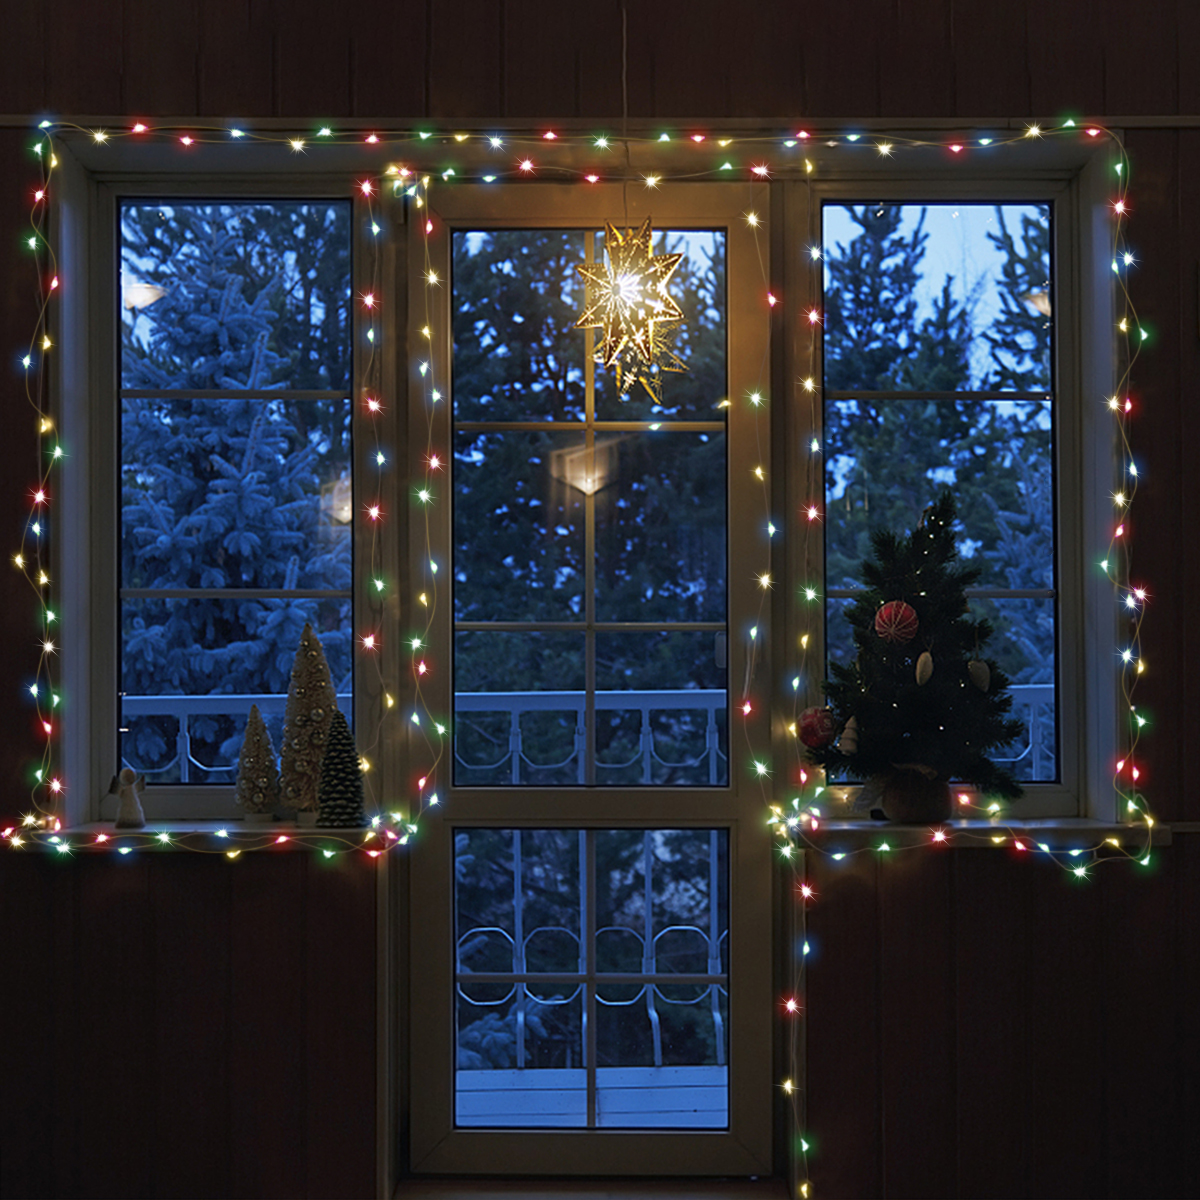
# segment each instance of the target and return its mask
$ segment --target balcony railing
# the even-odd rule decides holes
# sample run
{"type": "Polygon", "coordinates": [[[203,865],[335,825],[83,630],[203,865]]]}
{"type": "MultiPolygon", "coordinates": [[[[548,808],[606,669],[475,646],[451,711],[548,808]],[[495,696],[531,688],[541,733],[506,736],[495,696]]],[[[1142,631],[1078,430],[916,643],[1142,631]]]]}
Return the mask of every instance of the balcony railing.
{"type": "MultiPolygon", "coordinates": [[[[665,690],[596,692],[593,705],[598,712],[639,713],[640,723],[635,754],[622,762],[597,762],[597,771],[624,771],[639,763],[637,784],[653,784],[657,769],[691,769],[701,776],[695,782],[716,785],[723,780],[728,755],[721,748],[717,716],[728,708],[727,692],[719,689],[669,689],[665,690]],[[671,761],[659,754],[651,715],[683,712],[704,714],[704,750],[689,760],[671,761]]],[[[508,720],[507,751],[492,763],[467,762],[455,737],[455,761],[464,769],[492,774],[495,782],[528,783],[531,771],[555,768],[579,784],[586,783],[586,692],[577,691],[513,692],[501,693],[457,693],[454,699],[456,714],[503,714],[508,720]],[[521,717],[535,713],[574,714],[573,746],[566,758],[550,763],[537,762],[527,755],[521,717]]],[[[236,761],[206,764],[193,757],[191,719],[201,716],[246,716],[254,703],[265,718],[283,717],[287,697],[282,694],[214,694],[199,696],[124,696],[121,701],[124,721],[141,716],[167,716],[177,721],[176,754],[167,762],[150,767],[123,756],[123,764],[154,780],[178,771],[178,782],[195,781],[197,771],[234,780],[236,761]]],[[[995,760],[1016,770],[1020,778],[1034,781],[1054,777],[1055,746],[1054,685],[1012,685],[1013,711],[1026,725],[1026,740],[995,760]]],[[[340,693],[337,704],[348,717],[352,717],[352,695],[340,693]]]]}

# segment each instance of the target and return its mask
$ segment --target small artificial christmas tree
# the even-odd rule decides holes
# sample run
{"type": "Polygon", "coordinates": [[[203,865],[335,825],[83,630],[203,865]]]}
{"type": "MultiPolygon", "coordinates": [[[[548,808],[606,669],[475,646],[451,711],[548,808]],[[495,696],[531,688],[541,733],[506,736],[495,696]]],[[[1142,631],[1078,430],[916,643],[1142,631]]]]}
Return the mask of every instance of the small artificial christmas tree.
{"type": "Polygon", "coordinates": [[[1006,678],[995,663],[982,657],[982,649],[993,632],[987,620],[971,620],[964,589],[976,581],[980,570],[956,562],[953,497],[947,488],[907,538],[883,529],[872,531],[874,561],[864,560],[861,573],[867,589],[848,613],[858,654],[853,664],[833,663],[825,689],[833,717],[832,727],[805,738],[810,758],[831,773],[868,781],[867,794],[881,798],[885,812],[894,819],[922,820],[949,814],[948,780],[963,780],[989,795],[1014,798],[1023,791],[1011,773],[993,763],[987,754],[1021,736],[1023,723],[1008,716],[1012,702],[1006,678]]]}
{"type": "Polygon", "coordinates": [[[320,775],[318,825],[324,827],[361,827],[367,823],[364,807],[361,762],[345,715],[339,710],[335,710],[329,732],[327,746],[320,775]]]}
{"type": "Polygon", "coordinates": [[[305,623],[291,672],[285,714],[284,737],[281,765],[281,792],[284,805],[299,812],[311,812],[317,809],[322,760],[326,750],[329,729],[336,707],[336,698],[327,661],[321,645],[310,624],[305,623]]]}
{"type": "Polygon", "coordinates": [[[239,757],[236,788],[236,803],[243,807],[248,814],[270,814],[279,802],[279,775],[274,748],[270,736],[257,706],[252,704],[239,757]]]}

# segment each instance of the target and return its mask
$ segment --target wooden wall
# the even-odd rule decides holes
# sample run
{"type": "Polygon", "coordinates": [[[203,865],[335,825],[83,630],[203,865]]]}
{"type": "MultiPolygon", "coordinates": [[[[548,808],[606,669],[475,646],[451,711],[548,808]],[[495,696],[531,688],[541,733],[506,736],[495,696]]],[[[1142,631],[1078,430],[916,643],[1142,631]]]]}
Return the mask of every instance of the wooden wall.
{"type": "MultiPolygon", "coordinates": [[[[1196,1194],[1200,1050],[1194,999],[1200,979],[1200,841],[1182,832],[1149,871],[1115,864],[1080,886],[1043,866],[980,850],[812,868],[820,898],[810,914],[809,1109],[818,1196],[1152,1196],[1196,1194]]],[[[165,853],[112,861],[0,855],[4,964],[0,971],[0,1194],[14,1196],[368,1196],[374,1191],[375,987],[373,877],[361,864],[325,869],[298,853],[239,861],[165,853]]],[[[1200,113],[1200,5],[1162,0],[1133,9],[1114,0],[874,0],[850,5],[787,0],[732,7],[724,0],[629,0],[629,109],[634,118],[857,118],[1049,118],[1066,113],[1132,120],[1134,300],[1154,334],[1137,369],[1135,435],[1143,481],[1136,518],[1137,567],[1151,591],[1143,699],[1154,718],[1145,778],[1160,817],[1200,820],[1200,757],[1190,750],[1200,684],[1200,650],[1188,600],[1200,593],[1200,478],[1187,457],[1200,440],[1197,286],[1200,223],[1200,122],[1178,121],[1200,113]]],[[[341,8],[308,0],[1,0],[0,114],[265,117],[616,118],[621,113],[619,4],[545,0],[365,0],[341,8]]],[[[0,308],[7,365],[30,336],[35,282],[18,242],[35,176],[25,128],[0,131],[0,308]]],[[[0,753],[0,812],[20,811],[32,731],[15,698],[37,655],[32,620],[0,646],[0,695],[14,698],[0,753]]],[[[0,473],[0,531],[17,529],[27,505],[23,464],[35,455],[16,372],[0,374],[13,469],[0,473]]],[[[17,632],[31,606],[12,575],[0,577],[0,606],[17,632]]]]}

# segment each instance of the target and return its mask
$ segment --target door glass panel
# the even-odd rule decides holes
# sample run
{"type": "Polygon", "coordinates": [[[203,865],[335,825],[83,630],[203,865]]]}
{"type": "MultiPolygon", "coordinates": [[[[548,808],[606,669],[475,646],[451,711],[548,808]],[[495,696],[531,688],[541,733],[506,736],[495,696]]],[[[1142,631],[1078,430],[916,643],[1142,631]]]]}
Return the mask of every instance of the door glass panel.
{"type": "Polygon", "coordinates": [[[727,786],[728,702],[722,646],[727,632],[726,239],[722,230],[659,231],[655,252],[683,255],[671,284],[686,313],[672,346],[689,370],[664,378],[661,403],[637,386],[621,401],[611,372],[596,361],[596,331],[574,329],[584,296],[577,264],[603,259],[602,230],[457,230],[452,236],[454,478],[453,557],[455,783],[461,786],[727,786]],[[572,640],[568,656],[539,650],[572,640]]]}
{"type": "Polygon", "coordinates": [[[456,1020],[455,1119],[458,1126],[502,1128],[725,1128],[728,1124],[728,834],[723,830],[635,830],[469,829],[455,835],[456,1020]]]}

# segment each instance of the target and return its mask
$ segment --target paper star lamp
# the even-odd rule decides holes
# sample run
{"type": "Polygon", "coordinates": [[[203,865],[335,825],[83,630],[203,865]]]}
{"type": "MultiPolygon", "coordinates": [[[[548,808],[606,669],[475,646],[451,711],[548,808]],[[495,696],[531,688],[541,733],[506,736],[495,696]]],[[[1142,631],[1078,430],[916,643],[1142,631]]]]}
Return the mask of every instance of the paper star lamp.
{"type": "Polygon", "coordinates": [[[661,401],[662,371],[686,371],[685,363],[671,350],[664,326],[684,319],[683,311],[668,291],[668,283],[683,256],[681,253],[654,255],[651,248],[651,218],[646,218],[637,230],[618,231],[610,222],[605,226],[605,262],[578,264],[577,269],[588,285],[586,306],[575,328],[603,330],[597,358],[605,367],[615,368],[618,389],[624,399],[628,391],[623,382],[640,381],[657,401],[661,401]]]}

